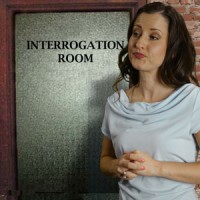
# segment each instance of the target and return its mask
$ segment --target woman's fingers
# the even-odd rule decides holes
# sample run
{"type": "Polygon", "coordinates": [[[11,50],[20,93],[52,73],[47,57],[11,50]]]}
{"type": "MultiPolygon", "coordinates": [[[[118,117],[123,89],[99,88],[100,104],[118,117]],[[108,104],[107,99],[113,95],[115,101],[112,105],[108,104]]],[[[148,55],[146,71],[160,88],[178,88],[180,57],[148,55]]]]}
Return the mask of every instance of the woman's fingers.
{"type": "Polygon", "coordinates": [[[133,172],[129,171],[126,171],[122,174],[121,174],[120,178],[124,180],[131,180],[135,178],[136,177],[138,176],[133,172]]]}
{"type": "Polygon", "coordinates": [[[127,159],[126,159],[124,155],[119,161],[119,166],[123,168],[128,168],[128,163],[131,161],[127,159]]]}
{"type": "Polygon", "coordinates": [[[117,169],[117,171],[120,177],[123,175],[125,175],[125,174],[128,169],[120,166],[118,166],[117,169]]]}
{"type": "MultiPolygon", "coordinates": [[[[138,161],[128,160],[126,156],[126,155],[120,159],[119,162],[119,167],[124,170],[126,171],[129,170],[144,170],[143,161],[139,161],[138,163],[138,161]]],[[[120,172],[120,169],[119,170],[120,172]]]]}
{"type": "Polygon", "coordinates": [[[124,156],[125,159],[132,161],[144,162],[145,161],[144,156],[141,152],[142,151],[136,150],[130,153],[126,153],[124,156]]]}
{"type": "MultiPolygon", "coordinates": [[[[136,150],[135,151],[126,153],[123,155],[123,159],[121,159],[120,166],[127,169],[127,172],[131,172],[132,174],[144,176],[155,176],[159,173],[160,167],[160,162],[152,158],[152,156],[145,152],[136,150]]],[[[126,172],[126,177],[128,180],[130,176],[131,178],[131,174],[127,173],[126,172]]]]}
{"type": "Polygon", "coordinates": [[[138,162],[134,161],[136,162],[129,162],[127,168],[130,170],[144,170],[145,168],[143,164],[143,163],[138,162]]]}
{"type": "Polygon", "coordinates": [[[117,168],[118,176],[119,178],[123,178],[124,175],[125,177],[126,171],[129,169],[125,166],[127,166],[128,160],[127,160],[122,156],[119,160],[117,168]]]}
{"type": "MultiPolygon", "coordinates": [[[[130,180],[136,177],[137,176],[133,171],[129,171],[129,170],[133,170],[133,165],[132,168],[128,168],[131,167],[130,164],[131,163],[130,160],[129,161],[126,157],[126,155],[123,155],[118,161],[117,172],[117,176],[122,179],[126,180],[130,180]]],[[[135,165],[138,163],[134,164],[135,165]]]]}

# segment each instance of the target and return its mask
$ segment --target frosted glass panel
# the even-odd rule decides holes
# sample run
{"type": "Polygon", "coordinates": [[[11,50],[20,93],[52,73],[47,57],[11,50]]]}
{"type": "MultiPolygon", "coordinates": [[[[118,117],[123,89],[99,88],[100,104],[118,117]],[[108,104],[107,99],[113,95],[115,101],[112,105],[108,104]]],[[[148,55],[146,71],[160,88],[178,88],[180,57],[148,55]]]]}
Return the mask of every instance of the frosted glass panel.
{"type": "MultiPolygon", "coordinates": [[[[109,95],[113,93],[112,84],[119,74],[117,63],[118,54],[122,46],[126,44],[126,34],[129,22],[129,12],[85,12],[77,13],[73,13],[47,13],[17,14],[15,18],[16,76],[16,99],[17,131],[18,171],[18,180],[20,189],[26,194],[37,192],[53,192],[64,193],[78,198],[80,194],[95,193],[112,193],[117,192],[117,187],[116,180],[111,180],[102,175],[99,169],[99,160],[102,138],[100,127],[102,122],[106,100],[109,95]]],[[[80,198],[86,199],[84,195],[80,198]]]]}

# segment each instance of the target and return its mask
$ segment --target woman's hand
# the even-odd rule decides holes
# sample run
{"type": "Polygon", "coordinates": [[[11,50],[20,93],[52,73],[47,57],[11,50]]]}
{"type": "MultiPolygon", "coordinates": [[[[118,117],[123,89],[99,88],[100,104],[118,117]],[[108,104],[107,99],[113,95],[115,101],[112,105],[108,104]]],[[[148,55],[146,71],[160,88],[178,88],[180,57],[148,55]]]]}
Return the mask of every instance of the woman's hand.
{"type": "Polygon", "coordinates": [[[130,172],[138,176],[154,176],[161,177],[181,182],[188,183],[196,184],[200,184],[200,175],[199,171],[200,167],[200,162],[190,162],[192,163],[178,162],[158,161],[154,159],[148,154],[144,152],[140,151],[134,151],[125,154],[125,159],[129,161],[125,167],[128,169],[127,174],[130,172]]]}
{"type": "Polygon", "coordinates": [[[105,136],[103,140],[101,157],[100,160],[100,167],[101,171],[107,175],[114,177],[117,177],[121,179],[130,180],[136,177],[137,176],[133,171],[129,171],[128,166],[130,162],[129,156],[128,158],[126,154],[125,154],[120,157],[121,158],[116,158],[114,148],[111,140],[105,136]]]}
{"type": "Polygon", "coordinates": [[[114,177],[117,177],[122,179],[129,180],[133,179],[139,175],[144,176],[153,176],[157,175],[157,171],[161,163],[155,160],[150,156],[146,153],[141,151],[135,151],[126,153],[119,158],[116,158],[114,148],[112,142],[109,138],[105,137],[104,136],[102,147],[102,151],[100,161],[100,167],[101,171],[107,175],[114,177]]]}
{"type": "Polygon", "coordinates": [[[148,154],[144,152],[136,150],[130,153],[126,153],[125,155],[125,159],[129,160],[129,164],[128,162],[126,166],[128,169],[128,171],[133,173],[137,175],[144,176],[157,176],[159,175],[160,167],[160,162],[154,159],[148,154]]]}
{"type": "Polygon", "coordinates": [[[128,168],[130,161],[130,160],[126,154],[122,155],[122,157],[118,159],[116,159],[116,163],[115,166],[116,164],[117,177],[121,179],[128,180],[134,179],[137,175],[135,174],[133,170],[131,170],[128,168]]]}

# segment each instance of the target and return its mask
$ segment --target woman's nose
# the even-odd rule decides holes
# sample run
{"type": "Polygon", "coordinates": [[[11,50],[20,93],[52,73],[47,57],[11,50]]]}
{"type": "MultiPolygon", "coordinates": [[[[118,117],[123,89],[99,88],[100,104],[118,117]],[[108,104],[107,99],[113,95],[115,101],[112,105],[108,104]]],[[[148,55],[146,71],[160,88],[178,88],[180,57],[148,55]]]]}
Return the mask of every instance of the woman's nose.
{"type": "Polygon", "coordinates": [[[146,40],[144,36],[140,36],[136,41],[135,46],[140,49],[144,48],[146,45],[146,40]]]}

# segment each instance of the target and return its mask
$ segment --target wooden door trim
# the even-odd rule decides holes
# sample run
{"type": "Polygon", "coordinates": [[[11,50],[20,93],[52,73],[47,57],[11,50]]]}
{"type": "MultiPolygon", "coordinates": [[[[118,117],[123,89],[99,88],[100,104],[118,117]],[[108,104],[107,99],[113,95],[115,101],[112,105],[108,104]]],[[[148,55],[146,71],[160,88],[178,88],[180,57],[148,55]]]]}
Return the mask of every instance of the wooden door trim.
{"type": "MultiPolygon", "coordinates": [[[[27,0],[0,0],[0,22],[1,26],[0,37],[0,197],[9,196],[10,191],[16,191],[17,187],[17,157],[16,134],[16,115],[15,84],[15,48],[14,27],[15,15],[19,13],[29,13],[52,12],[76,12],[115,11],[126,11],[130,12],[130,18],[136,12],[138,8],[147,3],[146,0],[33,0],[35,1],[27,0]]],[[[17,199],[17,197],[13,197],[12,199],[17,199]]]]}

